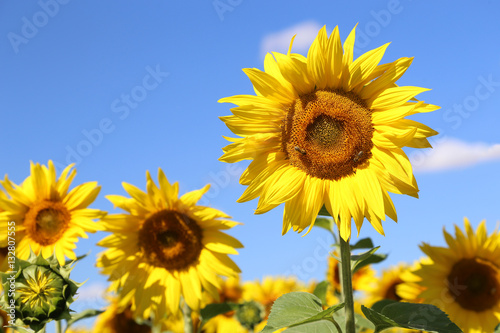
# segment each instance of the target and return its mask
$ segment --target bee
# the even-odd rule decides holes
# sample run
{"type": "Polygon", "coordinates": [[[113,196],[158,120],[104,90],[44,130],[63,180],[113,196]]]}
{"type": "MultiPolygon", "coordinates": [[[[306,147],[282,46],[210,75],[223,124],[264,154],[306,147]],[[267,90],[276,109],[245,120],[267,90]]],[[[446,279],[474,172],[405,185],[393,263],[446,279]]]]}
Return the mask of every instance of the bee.
{"type": "Polygon", "coordinates": [[[361,157],[362,157],[364,153],[363,151],[359,151],[353,159],[354,162],[358,162],[361,157]]]}
{"type": "Polygon", "coordinates": [[[298,146],[295,146],[294,149],[298,152],[303,155],[306,155],[306,151],[298,146]]]}

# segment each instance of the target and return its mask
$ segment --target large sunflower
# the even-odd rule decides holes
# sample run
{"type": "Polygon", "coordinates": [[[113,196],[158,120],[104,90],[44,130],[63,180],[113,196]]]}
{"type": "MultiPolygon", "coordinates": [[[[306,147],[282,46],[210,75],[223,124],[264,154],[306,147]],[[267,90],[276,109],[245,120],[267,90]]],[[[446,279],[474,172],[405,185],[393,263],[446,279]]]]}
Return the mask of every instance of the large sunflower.
{"type": "Polygon", "coordinates": [[[466,218],[464,219],[465,233],[455,225],[455,238],[444,230],[444,236],[448,247],[435,247],[425,243],[420,248],[432,261],[423,262],[413,273],[419,279],[412,279],[411,284],[416,283],[423,289],[418,296],[423,302],[436,305],[449,315],[450,319],[455,322],[465,333],[493,332],[495,327],[500,323],[500,234],[497,230],[488,236],[485,221],[481,222],[475,232],[466,218]]]}
{"type": "Polygon", "coordinates": [[[192,310],[199,310],[203,289],[217,299],[220,285],[216,275],[233,276],[241,271],[227,254],[237,254],[236,248],[243,247],[239,241],[220,230],[232,228],[239,223],[228,220],[229,216],[222,212],[213,208],[195,205],[201,197],[209,188],[209,184],[201,189],[187,193],[178,198],[178,183],[170,184],[160,168],[158,188],[147,171],[146,176],[147,180],[146,193],[127,183],[122,184],[132,198],[115,195],[106,196],[115,206],[125,210],[126,214],[109,215],[103,221],[104,228],[113,233],[97,244],[109,248],[100,255],[97,264],[112,282],[110,289],[119,293],[119,302],[120,310],[129,305],[134,317],[146,319],[150,317],[156,322],[162,319],[167,312],[177,314],[181,296],[192,310]]]}
{"type": "Polygon", "coordinates": [[[354,28],[342,47],[337,27],[328,38],[325,28],[321,28],[306,57],[291,52],[292,43],[287,55],[278,53],[267,54],[264,63],[264,72],[254,68],[244,69],[254,87],[256,95],[240,95],[224,98],[219,101],[239,105],[231,110],[234,115],[220,117],[239,138],[227,138],[231,143],[223,149],[224,154],[219,160],[231,163],[247,159],[253,160],[241,177],[240,182],[248,187],[238,201],[243,202],[260,197],[256,213],[264,213],[285,202],[283,233],[291,229],[300,232],[313,225],[320,208],[324,205],[338,225],[342,237],[346,240],[351,236],[351,216],[359,231],[365,216],[378,232],[383,234],[382,220],[387,216],[396,221],[396,211],[388,192],[418,196],[418,189],[409,160],[401,148],[406,147],[424,148],[431,146],[426,138],[438,133],[428,127],[404,117],[418,113],[432,111],[439,108],[416,100],[415,96],[429,89],[410,86],[399,87],[395,83],[411,64],[413,58],[402,58],[390,63],[378,65],[388,44],[368,52],[353,61],[354,28]]]}
{"type": "Polygon", "coordinates": [[[106,214],[98,209],[85,208],[94,201],[101,189],[96,182],[90,182],[79,185],[68,192],[69,187],[77,172],[71,164],[63,170],[59,178],[56,177],[56,172],[53,162],[49,161],[48,166],[31,163],[31,175],[19,186],[11,182],[7,176],[0,182],[8,196],[0,196],[0,226],[0,248],[9,245],[8,228],[15,225],[15,255],[21,259],[28,259],[30,252],[30,247],[36,255],[41,251],[44,257],[49,257],[55,249],[55,254],[60,264],[64,264],[66,257],[75,260],[76,256],[73,250],[79,237],[87,238],[86,232],[94,233],[101,227],[92,220],[102,218],[106,214]]]}

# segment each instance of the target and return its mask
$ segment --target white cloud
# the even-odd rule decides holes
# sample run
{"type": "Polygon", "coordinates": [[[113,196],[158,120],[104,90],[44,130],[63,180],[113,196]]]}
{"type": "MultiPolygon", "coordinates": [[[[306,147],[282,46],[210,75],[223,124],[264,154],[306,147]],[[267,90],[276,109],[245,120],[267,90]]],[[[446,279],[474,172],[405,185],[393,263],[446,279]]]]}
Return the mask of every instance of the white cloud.
{"type": "Polygon", "coordinates": [[[321,28],[320,24],[314,21],[306,21],[280,31],[269,34],[262,39],[261,46],[261,55],[265,57],[265,53],[274,51],[282,53],[287,53],[291,39],[295,35],[297,35],[294,41],[292,51],[296,53],[301,53],[308,50],[309,47],[321,28]]]}
{"type": "Polygon", "coordinates": [[[94,283],[90,284],[85,284],[80,288],[78,289],[77,294],[77,300],[75,303],[78,307],[85,308],[92,307],[97,308],[104,307],[107,303],[106,299],[104,298],[106,294],[107,285],[103,283],[94,283]]]}
{"type": "Polygon", "coordinates": [[[435,145],[433,149],[428,150],[423,153],[413,153],[409,154],[415,171],[426,172],[440,171],[452,169],[469,167],[475,165],[489,161],[500,160],[500,144],[471,143],[452,138],[443,138],[441,142],[435,145]]]}

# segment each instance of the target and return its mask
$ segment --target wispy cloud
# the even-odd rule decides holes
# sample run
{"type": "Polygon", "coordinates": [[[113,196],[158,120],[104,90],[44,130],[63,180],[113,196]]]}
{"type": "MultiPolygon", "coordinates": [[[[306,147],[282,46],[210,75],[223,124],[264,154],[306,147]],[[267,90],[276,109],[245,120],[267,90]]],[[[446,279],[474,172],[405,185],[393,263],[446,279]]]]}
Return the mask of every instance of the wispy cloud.
{"type": "Polygon", "coordinates": [[[77,302],[74,303],[81,308],[85,308],[92,307],[97,308],[104,307],[107,303],[105,297],[106,293],[107,285],[102,283],[94,283],[90,284],[85,284],[80,288],[78,290],[78,295],[77,302]]]}
{"type": "Polygon", "coordinates": [[[284,53],[288,51],[291,39],[295,35],[297,35],[294,41],[293,48],[293,52],[298,53],[306,51],[318,33],[322,25],[314,21],[306,21],[277,32],[271,33],[263,38],[261,44],[261,56],[264,57],[266,53],[274,51],[284,53]]]}
{"type": "Polygon", "coordinates": [[[475,165],[489,161],[500,160],[500,144],[473,143],[467,142],[452,138],[447,139],[435,145],[433,149],[428,151],[425,156],[414,155],[416,158],[411,158],[415,171],[424,172],[430,172],[469,167],[475,165]]]}

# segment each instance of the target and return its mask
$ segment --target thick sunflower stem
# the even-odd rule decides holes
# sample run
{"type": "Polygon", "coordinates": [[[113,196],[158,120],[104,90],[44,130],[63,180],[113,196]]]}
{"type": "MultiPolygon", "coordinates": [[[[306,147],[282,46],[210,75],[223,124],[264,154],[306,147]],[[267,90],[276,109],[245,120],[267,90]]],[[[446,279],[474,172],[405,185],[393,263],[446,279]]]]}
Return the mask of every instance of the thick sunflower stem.
{"type": "Polygon", "coordinates": [[[184,332],[187,333],[193,333],[194,331],[193,323],[191,315],[192,311],[190,307],[184,302],[183,309],[184,328],[184,332]]]}
{"type": "Polygon", "coordinates": [[[62,325],[60,320],[58,321],[56,321],[56,333],[62,333],[62,325]]]}
{"type": "Polygon", "coordinates": [[[340,244],[341,262],[341,270],[342,294],[345,305],[345,313],[346,333],[355,333],[354,305],[353,296],[352,280],[351,263],[351,256],[350,249],[349,240],[345,241],[340,235],[339,240],[340,244]]]}

